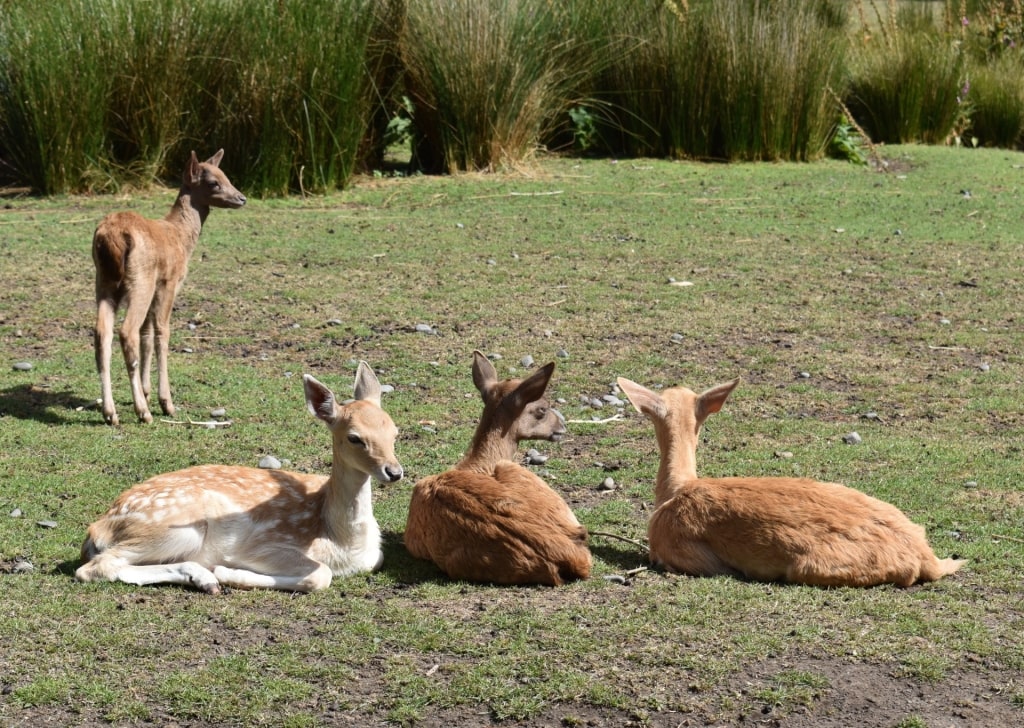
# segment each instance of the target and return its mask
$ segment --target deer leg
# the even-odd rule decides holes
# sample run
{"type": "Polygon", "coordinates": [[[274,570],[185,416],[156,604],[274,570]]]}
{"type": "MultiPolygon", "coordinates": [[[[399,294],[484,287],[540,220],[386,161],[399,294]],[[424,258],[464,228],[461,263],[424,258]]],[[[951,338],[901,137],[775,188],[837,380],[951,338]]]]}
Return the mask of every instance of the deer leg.
{"type": "Polygon", "coordinates": [[[153,314],[152,309],[143,323],[139,338],[140,352],[140,378],[142,390],[147,402],[151,391],[151,369],[154,347],[154,331],[153,314]]]}
{"type": "Polygon", "coordinates": [[[170,321],[174,299],[173,292],[166,295],[157,294],[153,309],[154,313],[152,320],[155,330],[155,338],[158,372],[158,396],[161,407],[164,413],[169,416],[174,416],[175,410],[171,396],[168,369],[169,342],[171,330],[170,321]]]}
{"type": "Polygon", "coordinates": [[[141,383],[142,353],[140,342],[140,333],[145,323],[153,293],[152,285],[148,290],[132,290],[120,332],[120,342],[130,382],[135,411],[140,421],[149,424],[153,419],[148,406],[147,398],[141,383]]]}
{"type": "Polygon", "coordinates": [[[110,369],[114,328],[116,313],[116,303],[113,299],[105,297],[99,297],[97,301],[97,319],[94,336],[94,345],[97,371],[100,377],[101,389],[101,404],[104,420],[109,424],[114,426],[118,425],[118,418],[113,398],[110,369]]]}
{"type": "Polygon", "coordinates": [[[330,585],[333,575],[329,567],[322,563],[308,557],[302,552],[284,548],[276,553],[266,552],[249,560],[238,569],[220,565],[214,568],[214,576],[222,584],[240,589],[267,588],[288,591],[309,592],[325,589],[330,585]]]}
{"type": "Polygon", "coordinates": [[[220,585],[212,572],[197,562],[189,561],[165,564],[137,565],[129,563],[127,559],[102,554],[76,570],[76,579],[83,582],[100,580],[117,581],[135,585],[170,584],[192,587],[209,594],[220,594],[220,585]]]}

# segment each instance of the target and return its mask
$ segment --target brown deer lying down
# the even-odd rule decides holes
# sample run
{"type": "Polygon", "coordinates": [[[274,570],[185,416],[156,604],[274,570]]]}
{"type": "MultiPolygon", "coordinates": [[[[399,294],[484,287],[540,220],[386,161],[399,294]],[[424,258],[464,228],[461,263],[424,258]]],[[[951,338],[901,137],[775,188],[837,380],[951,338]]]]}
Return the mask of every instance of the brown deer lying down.
{"type": "Polygon", "coordinates": [[[555,366],[553,361],[524,380],[512,379],[499,381],[491,361],[478,351],[474,353],[473,380],[484,401],[484,410],[467,454],[452,470],[418,480],[413,489],[404,538],[406,547],[413,556],[433,561],[449,578],[486,583],[558,585],[590,576],[591,556],[587,547],[588,534],[561,497],[531,471],[515,462],[518,441],[532,439],[558,440],[565,432],[563,420],[543,396],[555,366]]]}
{"type": "Polygon", "coordinates": [[[94,344],[97,370],[101,378],[102,410],[106,423],[118,425],[118,418],[112,394],[110,367],[116,312],[123,303],[126,309],[125,318],[120,330],[120,343],[130,380],[135,411],[141,422],[149,423],[153,420],[148,404],[151,382],[150,373],[155,340],[158,368],[158,396],[163,412],[169,416],[174,414],[167,369],[171,311],[176,296],[185,278],[189,261],[211,207],[239,208],[247,201],[218,167],[223,155],[223,149],[201,164],[193,151],[184,172],[179,194],[169,213],[161,220],[147,219],[134,212],[119,212],[108,215],[99,224],[94,234],[92,251],[96,274],[95,286],[97,313],[94,344]]]}
{"type": "Polygon", "coordinates": [[[330,477],[233,466],[200,466],[156,476],[124,492],[105,515],[91,525],[82,547],[83,564],[75,574],[80,581],[117,580],[136,585],[167,583],[192,586],[213,595],[224,585],[240,588],[267,588],[307,592],[326,588],[334,577],[375,570],[382,562],[381,535],[372,511],[371,477],[383,483],[401,480],[404,471],[393,453],[397,430],[390,417],[380,408],[380,384],[364,361],[357,370],[354,401],[340,406],[331,390],[309,375],[304,377],[307,408],[332,430],[333,462],[330,477]]]}
{"type": "Polygon", "coordinates": [[[824,586],[869,586],[890,583],[903,587],[940,578],[956,571],[965,561],[936,558],[927,541],[923,527],[912,523],[898,508],[842,485],[798,478],[769,477],[697,478],[696,449],[701,427],[708,416],[719,411],[739,379],[712,388],[699,395],[683,387],[667,389],[661,395],[622,377],[617,381],[636,409],[653,421],[661,454],[655,493],[655,511],[649,522],[650,561],[671,571],[698,576],[733,575],[761,581],[778,581],[824,586]]]}

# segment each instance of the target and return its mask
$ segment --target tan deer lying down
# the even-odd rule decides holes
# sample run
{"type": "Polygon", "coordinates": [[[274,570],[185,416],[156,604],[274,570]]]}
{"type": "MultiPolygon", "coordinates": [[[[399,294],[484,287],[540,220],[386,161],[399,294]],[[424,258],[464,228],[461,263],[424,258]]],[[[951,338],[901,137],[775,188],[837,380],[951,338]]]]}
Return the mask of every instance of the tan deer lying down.
{"type": "Polygon", "coordinates": [[[116,314],[122,303],[127,310],[120,331],[120,343],[130,380],[135,411],[141,422],[149,423],[153,420],[148,404],[151,382],[150,372],[155,341],[158,369],[158,397],[164,414],[173,415],[175,410],[171,397],[167,366],[171,314],[174,301],[187,273],[188,263],[211,207],[238,208],[246,203],[246,198],[231,183],[218,166],[223,156],[223,149],[201,164],[193,151],[184,172],[178,197],[167,216],[160,220],[147,219],[134,212],[119,212],[108,215],[99,224],[94,234],[92,251],[96,274],[95,288],[97,309],[94,346],[97,370],[101,378],[102,410],[106,423],[117,425],[118,419],[112,393],[110,366],[116,314]]]}
{"type": "Polygon", "coordinates": [[[913,523],[896,507],[842,485],[797,478],[769,477],[698,478],[696,471],[696,448],[701,427],[708,416],[719,411],[739,379],[712,388],[699,395],[683,387],[668,389],[659,394],[621,377],[617,381],[636,409],[653,421],[661,454],[655,493],[655,511],[649,522],[650,561],[671,571],[698,576],[733,575],[761,581],[778,581],[824,586],[870,586],[887,583],[907,587],[919,582],[936,580],[957,570],[965,562],[952,559],[938,560],[927,542],[924,528],[913,523]]]}
{"type": "Polygon", "coordinates": [[[533,584],[556,585],[590,576],[591,556],[587,547],[588,534],[562,498],[535,474],[515,461],[518,441],[534,439],[558,440],[565,432],[563,420],[543,396],[555,366],[553,361],[524,380],[512,379],[499,381],[491,361],[478,351],[474,353],[473,380],[484,401],[484,410],[467,454],[452,470],[418,480],[413,489],[404,539],[406,547],[414,557],[431,560],[452,579],[501,584],[533,584]]]}
{"type": "Polygon", "coordinates": [[[124,492],[105,515],[91,525],[81,550],[84,564],[75,572],[79,581],[116,580],[139,585],[162,583],[188,585],[215,595],[223,585],[239,588],[268,588],[306,592],[327,588],[333,577],[374,570],[382,563],[381,534],[371,508],[371,478],[390,483],[401,479],[404,471],[393,453],[397,430],[390,417],[380,408],[380,384],[364,361],[357,370],[354,401],[340,406],[331,390],[307,374],[303,380],[308,409],[332,430],[333,462],[330,477],[261,469],[215,465],[195,467],[154,477],[124,492]]]}

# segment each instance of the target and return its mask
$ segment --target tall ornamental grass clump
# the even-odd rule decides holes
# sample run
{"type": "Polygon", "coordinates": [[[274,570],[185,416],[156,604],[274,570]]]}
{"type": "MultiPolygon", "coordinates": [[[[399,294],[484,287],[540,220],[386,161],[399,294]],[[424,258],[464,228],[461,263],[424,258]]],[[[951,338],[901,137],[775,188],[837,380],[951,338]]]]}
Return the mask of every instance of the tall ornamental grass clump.
{"type": "Polygon", "coordinates": [[[51,0],[45,3],[9,0],[0,21],[0,155],[12,167],[11,174],[44,194],[102,188],[160,176],[177,179],[190,148],[204,155],[224,146],[236,184],[254,194],[282,194],[298,188],[322,190],[344,186],[355,171],[356,160],[374,100],[365,65],[375,6],[374,0],[282,0],[272,3],[240,0],[187,4],[174,0],[51,0]]]}
{"type": "Polygon", "coordinates": [[[847,107],[874,141],[890,143],[920,142],[932,144],[946,142],[965,121],[967,108],[963,103],[966,77],[964,52],[958,25],[949,22],[948,11],[945,29],[940,28],[928,9],[909,6],[896,14],[891,8],[888,16],[878,18],[877,30],[864,29],[863,42],[852,51],[850,77],[846,97],[847,107]]]}
{"type": "Polygon", "coordinates": [[[968,133],[979,145],[1006,148],[1018,148],[1024,133],[1024,67],[1018,57],[1004,57],[976,67],[970,74],[970,82],[965,97],[970,109],[970,124],[968,133]]]}
{"type": "Polygon", "coordinates": [[[68,0],[40,3],[29,0],[9,0],[0,13],[0,154],[10,169],[3,172],[44,194],[81,188],[89,176],[102,176],[111,170],[107,130],[107,102],[112,84],[108,53],[113,30],[111,12],[98,12],[95,0],[68,0]]]}
{"type": "Polygon", "coordinates": [[[577,102],[577,90],[598,58],[591,41],[576,26],[587,13],[577,13],[577,3],[556,3],[545,0],[496,0],[485,2],[454,0],[407,0],[405,26],[399,42],[407,90],[415,111],[414,161],[425,171],[488,170],[516,164],[529,158],[539,144],[577,102]]]}
{"type": "Polygon", "coordinates": [[[636,47],[620,56],[594,81],[595,93],[610,106],[600,135],[612,153],[739,160],[782,159],[804,160],[822,157],[837,116],[830,88],[839,84],[843,70],[845,7],[833,0],[807,3],[796,0],[726,0],[687,3],[675,0],[634,0],[630,2],[604,1],[608,42],[636,39],[636,47]]]}
{"type": "Polygon", "coordinates": [[[284,0],[275,3],[237,1],[194,5],[192,18],[203,27],[202,43],[192,61],[197,92],[190,98],[186,138],[189,143],[222,146],[234,151],[238,158],[232,163],[232,175],[247,192],[260,195],[286,194],[289,190],[322,190],[343,187],[354,173],[358,151],[374,102],[364,61],[374,20],[374,0],[284,0]]]}

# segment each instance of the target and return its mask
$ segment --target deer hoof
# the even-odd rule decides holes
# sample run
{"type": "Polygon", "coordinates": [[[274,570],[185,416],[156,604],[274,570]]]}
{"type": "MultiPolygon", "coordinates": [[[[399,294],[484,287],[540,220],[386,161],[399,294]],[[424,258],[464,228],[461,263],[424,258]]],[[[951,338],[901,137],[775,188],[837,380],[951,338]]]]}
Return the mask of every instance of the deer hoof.
{"type": "Polygon", "coordinates": [[[141,423],[148,424],[152,424],[153,420],[153,415],[147,411],[139,414],[139,419],[141,423]]]}

